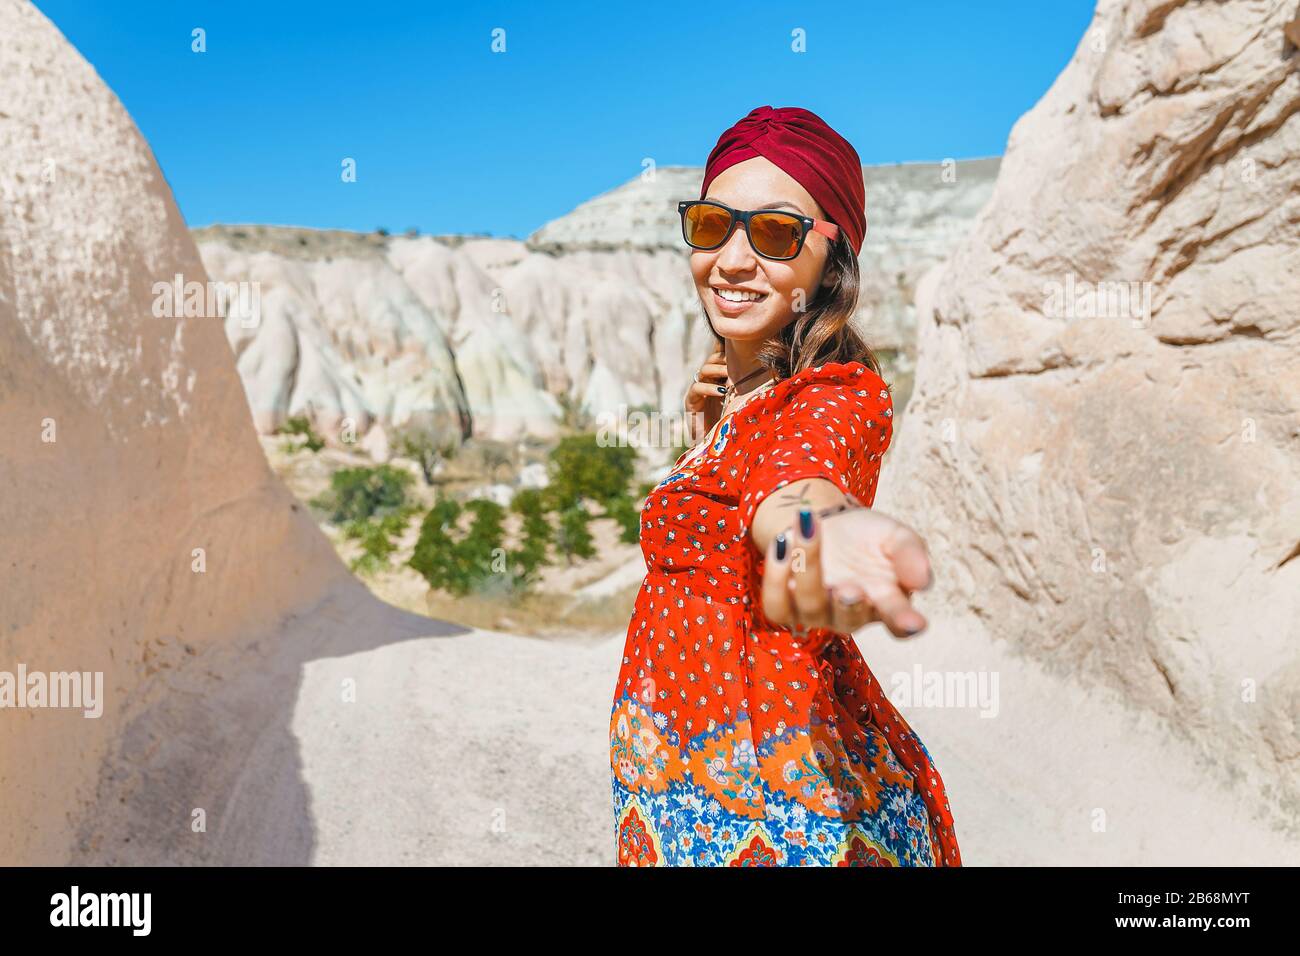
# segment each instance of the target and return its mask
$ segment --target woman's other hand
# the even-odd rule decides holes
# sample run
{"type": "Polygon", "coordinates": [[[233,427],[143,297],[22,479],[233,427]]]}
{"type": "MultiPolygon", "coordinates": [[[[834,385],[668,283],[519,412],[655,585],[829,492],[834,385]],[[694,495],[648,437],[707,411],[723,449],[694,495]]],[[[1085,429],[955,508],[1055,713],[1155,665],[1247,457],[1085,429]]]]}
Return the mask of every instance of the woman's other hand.
{"type": "Polygon", "coordinates": [[[810,508],[800,512],[794,526],[773,538],[767,549],[762,587],[762,610],[771,623],[789,627],[799,633],[806,628],[823,627],[847,634],[871,622],[880,621],[897,637],[912,636],[925,628],[927,621],[911,604],[911,593],[931,586],[932,574],[925,543],[913,530],[882,513],[866,508],[852,508],[817,519],[810,508]]]}
{"type": "Polygon", "coordinates": [[[722,347],[718,347],[704,362],[686,393],[684,407],[689,425],[691,440],[697,442],[715,425],[720,417],[724,393],[720,390],[726,384],[728,372],[722,347]]]}

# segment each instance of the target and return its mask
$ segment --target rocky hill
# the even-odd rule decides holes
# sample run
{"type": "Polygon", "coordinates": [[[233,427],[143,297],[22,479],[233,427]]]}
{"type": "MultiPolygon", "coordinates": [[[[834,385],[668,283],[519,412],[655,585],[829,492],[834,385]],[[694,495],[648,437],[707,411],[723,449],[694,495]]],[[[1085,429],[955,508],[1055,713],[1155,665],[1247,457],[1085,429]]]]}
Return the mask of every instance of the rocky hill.
{"type": "MultiPolygon", "coordinates": [[[[1294,4],[1103,1],[1071,61],[1044,98],[1014,126],[994,196],[971,234],[920,287],[917,385],[876,505],[922,520],[941,572],[939,602],[962,619],[949,668],[985,635],[1019,657],[1075,683],[1106,688],[1138,710],[1161,717],[1199,752],[1209,786],[1241,785],[1244,803],[1296,834],[1300,791],[1300,372],[1300,27],[1294,4]]],[[[1081,808],[1104,807],[1129,766],[1097,762],[1081,808]]]]}
{"type": "MultiPolygon", "coordinates": [[[[308,414],[326,436],[336,436],[349,426],[359,439],[377,422],[389,432],[416,428],[456,441],[472,435],[504,441],[553,437],[568,408],[592,417],[645,407],[674,413],[697,363],[712,344],[686,266],[675,201],[697,195],[702,169],[669,166],[598,196],[522,241],[468,236],[391,236],[260,226],[214,226],[193,231],[206,267],[217,281],[254,283],[260,303],[256,322],[227,314],[226,327],[258,428],[271,431],[291,415],[308,414]]],[[[870,225],[861,258],[864,280],[858,320],[899,378],[907,380],[914,360],[912,295],[916,281],[967,232],[992,190],[998,159],[866,167],[870,225]]]]}

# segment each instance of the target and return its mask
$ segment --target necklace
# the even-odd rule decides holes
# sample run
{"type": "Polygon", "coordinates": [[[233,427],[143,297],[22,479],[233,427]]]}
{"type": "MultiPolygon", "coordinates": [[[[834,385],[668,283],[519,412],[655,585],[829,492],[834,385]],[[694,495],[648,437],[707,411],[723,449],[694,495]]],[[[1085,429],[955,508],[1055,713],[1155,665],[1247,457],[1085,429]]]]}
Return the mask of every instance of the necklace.
{"type": "Polygon", "coordinates": [[[767,381],[744,396],[738,404],[728,405],[738,393],[737,390],[739,386],[759,375],[770,370],[765,367],[760,367],[742,378],[728,388],[728,392],[724,400],[721,414],[723,418],[741,407],[763,391],[775,384],[775,379],[767,381]]]}
{"type": "MultiPolygon", "coordinates": [[[[741,407],[776,384],[776,380],[772,379],[759,386],[746,395],[737,405],[728,409],[728,404],[735,394],[733,385],[724,398],[720,415],[718,420],[704,437],[703,436],[677,464],[678,469],[683,468],[690,462],[698,458],[716,444],[725,429],[729,427],[730,416],[741,407]]],[[[767,369],[761,368],[737,381],[736,385],[742,384],[767,369]]]]}
{"type": "Polygon", "coordinates": [[[765,366],[761,366],[755,370],[734,383],[729,391],[733,392],[746,382],[758,375],[769,370],[765,366]]]}

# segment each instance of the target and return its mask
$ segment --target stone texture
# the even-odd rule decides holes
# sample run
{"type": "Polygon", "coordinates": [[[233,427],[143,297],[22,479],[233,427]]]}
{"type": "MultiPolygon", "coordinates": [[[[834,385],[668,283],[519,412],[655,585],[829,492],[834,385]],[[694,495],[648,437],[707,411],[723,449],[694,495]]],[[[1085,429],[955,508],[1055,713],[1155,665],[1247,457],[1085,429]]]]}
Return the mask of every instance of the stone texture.
{"type": "MultiPolygon", "coordinates": [[[[916,387],[876,504],[915,523],[931,542],[939,584],[934,601],[945,614],[973,612],[972,625],[1071,684],[1108,688],[1137,710],[1161,717],[1206,760],[1206,787],[1237,783],[1257,813],[1294,832],[1300,806],[1300,559],[1300,97],[1299,56],[1283,33],[1295,4],[1103,1],[1069,65],[1041,101],[1014,126],[994,196],[946,264],[927,275],[918,292],[919,358],[916,387]],[[1149,316],[1137,297],[1128,302],[1098,283],[1132,283],[1150,292],[1149,316]]],[[[1154,792],[1151,813],[1159,815],[1163,795],[1154,792]]]]}
{"type": "Polygon", "coordinates": [[[68,846],[71,813],[94,796],[101,758],[112,748],[145,679],[266,627],[336,587],[355,588],[320,532],[270,471],[249,422],[248,406],[218,319],[156,317],[154,284],[177,275],[205,283],[203,266],[153,156],[122,107],[86,63],[32,5],[2,0],[0,10],[0,175],[0,483],[0,670],[103,672],[105,701],[100,719],[59,709],[0,710],[0,862],[61,863],[68,846]]]}
{"type": "MultiPolygon", "coordinates": [[[[362,433],[375,421],[401,429],[413,423],[454,441],[473,434],[505,441],[554,437],[566,404],[592,417],[627,415],[640,405],[675,414],[694,369],[711,348],[711,338],[691,282],[675,202],[697,194],[702,168],[668,167],[604,193],[538,230],[527,242],[479,237],[402,237],[258,226],[212,226],[194,232],[207,269],[220,280],[257,282],[261,293],[261,323],[252,329],[230,317],[226,324],[259,429],[272,431],[290,415],[308,414],[327,438],[335,437],[346,420],[362,433]]],[[[915,281],[963,236],[992,191],[998,159],[866,167],[870,224],[862,255],[862,303],[856,320],[904,383],[912,368],[914,325],[912,302],[915,281]]]]}

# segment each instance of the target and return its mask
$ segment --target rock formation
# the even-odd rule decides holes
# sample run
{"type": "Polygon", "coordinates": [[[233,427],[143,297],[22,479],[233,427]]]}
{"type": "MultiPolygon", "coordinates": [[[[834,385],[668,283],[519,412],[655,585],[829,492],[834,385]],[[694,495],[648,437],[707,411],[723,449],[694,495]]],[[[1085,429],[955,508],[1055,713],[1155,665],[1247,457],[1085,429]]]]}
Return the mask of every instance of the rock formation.
{"type": "MultiPolygon", "coordinates": [[[[1073,684],[1110,689],[1137,710],[1165,718],[1217,772],[1203,771],[1206,788],[1242,784],[1241,797],[1278,825],[1296,826],[1300,787],[1300,323],[1300,56],[1283,31],[1297,16],[1295,3],[1103,2],[1069,65],[1041,101],[1014,126],[994,196],[949,261],[920,284],[917,384],[876,504],[919,525],[935,555],[941,613],[974,612],[964,623],[1073,684]]],[[[1168,794],[1152,792],[1149,813],[1158,818],[1168,794]]]]}
{"type": "MultiPolygon", "coordinates": [[[[309,517],[268,468],[217,312],[180,317],[166,290],[178,275],[201,290],[209,280],[157,163],[119,102],[46,18],[27,1],[0,2],[0,374],[0,772],[0,865],[411,863],[609,863],[614,855],[605,747],[610,683],[621,644],[592,649],[470,630],[384,606],[348,573],[309,517]],[[102,674],[99,714],[3,699],[23,674],[102,674]],[[538,680],[575,690],[547,701],[535,694],[538,680]],[[520,700],[537,712],[517,721],[520,700]]],[[[437,341],[414,302],[387,316],[388,337],[373,345],[397,364],[415,335],[437,341]]],[[[324,336],[298,345],[363,361],[370,343],[324,336]]],[[[276,267],[284,304],[304,305],[295,282],[335,277],[276,267]]],[[[400,296],[385,269],[357,253],[357,275],[400,296]]],[[[355,300],[343,293],[308,327],[325,333],[355,300]]],[[[346,381],[327,377],[321,387],[352,395],[346,381]]]]}
{"type": "Polygon", "coordinates": [[[155,282],[206,281],[202,264],[154,158],[125,112],[88,65],[31,4],[0,1],[0,180],[0,449],[0,671],[103,673],[102,717],[87,719],[79,709],[0,709],[0,863],[63,863],[70,851],[72,812],[94,799],[102,759],[115,748],[146,679],[243,639],[272,633],[283,616],[332,594],[361,594],[303,509],[271,474],[249,422],[248,406],[218,319],[157,317],[155,282]]]}
{"type": "MultiPolygon", "coordinates": [[[[291,415],[309,414],[327,437],[335,438],[348,423],[359,436],[376,421],[399,431],[415,428],[452,441],[472,435],[506,441],[554,436],[566,403],[594,418],[644,406],[676,413],[691,372],[712,345],[684,259],[675,200],[697,195],[701,169],[669,166],[596,197],[538,230],[527,242],[470,237],[396,237],[256,226],[210,227],[194,231],[206,266],[215,279],[255,283],[260,297],[260,323],[229,314],[225,323],[259,428],[271,431],[291,415]]],[[[859,322],[896,372],[906,377],[912,367],[912,295],[917,279],[962,237],[991,192],[999,160],[866,167],[870,224],[862,254],[863,286],[859,322]]]]}

